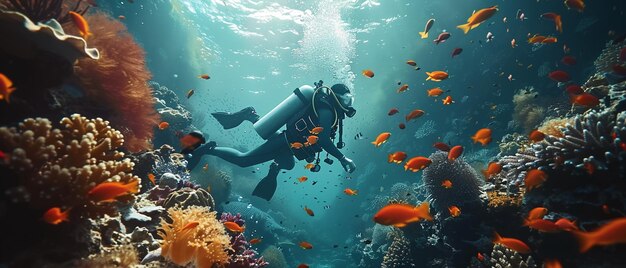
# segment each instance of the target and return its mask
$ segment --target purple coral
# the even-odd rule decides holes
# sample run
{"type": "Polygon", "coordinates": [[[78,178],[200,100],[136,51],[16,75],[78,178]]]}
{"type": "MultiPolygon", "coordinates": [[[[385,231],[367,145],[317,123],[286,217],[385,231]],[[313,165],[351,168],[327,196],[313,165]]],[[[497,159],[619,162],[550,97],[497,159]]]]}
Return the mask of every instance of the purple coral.
{"type": "MultiPolygon", "coordinates": [[[[231,246],[234,250],[234,252],[231,256],[231,261],[227,267],[232,268],[257,267],[266,267],[269,263],[264,260],[262,256],[257,258],[258,253],[254,250],[250,249],[250,244],[242,233],[238,234],[233,233],[229,232],[231,239],[231,246]]],[[[241,226],[245,226],[245,220],[241,216],[241,214],[222,213],[220,217],[220,222],[234,222],[241,226]]]]}

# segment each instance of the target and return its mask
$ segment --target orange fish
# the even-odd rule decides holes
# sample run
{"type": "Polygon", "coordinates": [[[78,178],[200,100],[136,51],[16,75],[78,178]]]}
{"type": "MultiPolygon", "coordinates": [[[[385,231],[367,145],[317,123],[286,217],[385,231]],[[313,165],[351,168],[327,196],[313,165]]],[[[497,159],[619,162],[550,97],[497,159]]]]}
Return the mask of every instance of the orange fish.
{"type": "Polygon", "coordinates": [[[447,155],[448,160],[453,161],[457,159],[463,152],[463,147],[459,145],[452,147],[448,153],[448,157],[447,155]]]}
{"type": "Polygon", "coordinates": [[[445,105],[449,105],[453,103],[455,103],[451,96],[446,96],[442,101],[443,104],[445,105]]]}
{"type": "Polygon", "coordinates": [[[290,147],[296,149],[301,149],[304,145],[302,143],[298,142],[293,142],[295,143],[291,143],[290,147]]]}
{"type": "Polygon", "coordinates": [[[532,221],[530,220],[542,219],[546,215],[548,211],[546,208],[542,207],[537,207],[535,208],[534,208],[528,213],[527,220],[532,221]]]}
{"type": "Polygon", "coordinates": [[[417,65],[415,61],[411,60],[407,60],[406,63],[407,64],[411,66],[416,66],[417,65]]]}
{"type": "Polygon", "coordinates": [[[199,224],[199,222],[197,221],[193,221],[188,223],[179,231],[181,232],[185,231],[190,230],[198,226],[199,224]]]}
{"type": "Polygon", "coordinates": [[[556,259],[547,259],[545,260],[544,261],[544,268],[561,268],[563,267],[561,263],[556,259]]]}
{"type": "Polygon", "coordinates": [[[426,80],[430,80],[434,81],[439,82],[448,78],[449,76],[449,74],[443,71],[435,71],[431,72],[426,72],[426,73],[428,76],[426,80]]]}
{"type": "Polygon", "coordinates": [[[407,157],[407,154],[404,152],[399,151],[388,155],[388,162],[390,163],[394,162],[393,163],[399,164],[403,162],[407,157]]]}
{"type": "Polygon", "coordinates": [[[197,77],[205,80],[211,79],[209,78],[211,77],[207,74],[202,74],[197,77]]]}
{"type": "Polygon", "coordinates": [[[531,252],[530,248],[522,241],[514,238],[510,238],[502,237],[496,232],[495,231],[494,236],[493,243],[499,244],[504,246],[508,248],[523,254],[527,254],[531,252]]]}
{"type": "Polygon", "coordinates": [[[537,142],[541,141],[545,138],[545,134],[535,129],[536,130],[532,130],[529,135],[529,139],[533,142],[537,142]]]}
{"type": "Polygon", "coordinates": [[[253,238],[248,242],[252,245],[254,245],[262,242],[262,239],[257,238],[253,238]]]}
{"type": "Polygon", "coordinates": [[[546,38],[546,36],[543,36],[535,34],[536,35],[534,35],[528,39],[528,43],[533,44],[542,43],[546,38]]]}
{"type": "Polygon", "coordinates": [[[391,204],[387,205],[379,210],[375,215],[373,219],[376,223],[384,225],[392,225],[399,228],[404,227],[409,223],[416,222],[422,220],[432,221],[433,219],[430,213],[430,208],[428,202],[422,202],[419,206],[415,207],[407,204],[391,204]]]}
{"type": "Polygon", "coordinates": [[[319,137],[314,135],[310,135],[312,136],[307,137],[307,143],[306,141],[305,146],[310,146],[316,144],[319,139],[319,137]]]}
{"type": "Polygon", "coordinates": [[[304,241],[303,241],[299,243],[299,245],[302,249],[306,249],[308,250],[313,248],[313,245],[311,243],[304,241]]]}
{"type": "Polygon", "coordinates": [[[119,14],[118,19],[123,20],[127,19],[126,18],[124,15],[120,15],[119,14]]]}
{"type": "Polygon", "coordinates": [[[551,221],[542,219],[535,219],[533,220],[525,220],[524,225],[532,229],[534,229],[540,232],[557,232],[561,230],[561,228],[551,221]]]}
{"type": "Polygon", "coordinates": [[[307,181],[308,179],[308,177],[307,176],[303,176],[297,179],[297,180],[302,183],[303,182],[307,181]]]}
{"type": "Polygon", "coordinates": [[[437,87],[435,88],[434,88],[427,90],[427,95],[430,97],[437,97],[443,93],[445,92],[441,89],[442,88],[437,87]]]}
{"type": "Polygon", "coordinates": [[[383,132],[377,136],[376,140],[371,143],[378,147],[385,143],[391,135],[391,133],[387,132],[383,132]]]}
{"type": "Polygon", "coordinates": [[[305,205],[304,209],[309,216],[314,216],[314,212],[306,206],[305,205]]]}
{"type": "Polygon", "coordinates": [[[456,217],[460,216],[461,212],[461,210],[456,206],[450,206],[448,209],[450,214],[452,217],[456,217]]]}
{"type": "Polygon", "coordinates": [[[148,179],[153,183],[151,184],[156,185],[155,175],[151,173],[148,174],[148,179]]]}
{"type": "Polygon", "coordinates": [[[15,89],[13,86],[13,82],[7,77],[4,74],[0,73],[0,100],[5,100],[8,104],[10,100],[10,96],[15,89]]]}
{"type": "Polygon", "coordinates": [[[437,142],[433,144],[433,147],[441,151],[446,151],[446,152],[450,150],[450,148],[448,144],[441,142],[437,142]]]}
{"type": "Polygon", "coordinates": [[[369,69],[366,69],[362,71],[362,74],[365,76],[369,78],[373,78],[374,77],[374,73],[373,71],[369,69]]]}
{"type": "Polygon", "coordinates": [[[399,113],[399,110],[397,108],[393,108],[389,110],[388,115],[391,116],[395,115],[395,114],[399,113]]]}
{"type": "Polygon", "coordinates": [[[405,171],[409,170],[413,172],[417,172],[429,166],[432,162],[429,158],[425,157],[417,156],[419,157],[414,157],[409,160],[406,162],[404,167],[405,171]]]}
{"type": "Polygon", "coordinates": [[[193,135],[189,134],[188,134],[184,136],[180,139],[181,146],[184,148],[187,148],[196,146],[197,144],[201,142],[201,139],[193,135]]]}
{"type": "Polygon", "coordinates": [[[545,19],[551,20],[555,23],[556,29],[559,33],[562,33],[562,23],[561,16],[555,13],[549,12],[551,13],[545,13],[540,16],[545,19]]]}
{"type": "Polygon", "coordinates": [[[403,85],[397,89],[397,93],[400,93],[405,91],[408,90],[409,87],[408,84],[405,84],[403,85]]]}
{"type": "Polygon", "coordinates": [[[89,26],[87,22],[82,15],[73,11],[69,11],[68,13],[70,16],[72,20],[78,29],[81,35],[84,39],[87,39],[87,37],[93,35],[90,31],[89,26]]]}
{"type": "Polygon", "coordinates": [[[59,207],[53,207],[46,211],[43,216],[43,220],[48,223],[51,224],[56,225],[62,223],[60,222],[70,221],[68,220],[70,209],[65,210],[63,213],[59,207]]]}
{"type": "Polygon", "coordinates": [[[102,202],[111,202],[115,201],[117,197],[129,194],[139,193],[139,180],[134,180],[126,184],[119,182],[104,182],[96,186],[89,191],[88,195],[90,199],[97,203],[102,202]]]}
{"type": "Polygon", "coordinates": [[[159,123],[158,127],[160,130],[164,130],[168,128],[169,127],[169,123],[164,121],[160,123],[159,123]]]}
{"type": "Polygon", "coordinates": [[[599,105],[599,99],[593,95],[587,92],[576,95],[571,95],[570,99],[572,103],[572,104],[586,107],[590,108],[599,105]]]}
{"type": "Polygon", "coordinates": [[[569,9],[575,9],[582,13],[583,12],[585,8],[585,4],[583,0],[565,0],[564,2],[565,6],[569,9]]]}
{"type": "Polygon", "coordinates": [[[188,100],[191,96],[193,96],[195,92],[195,91],[194,89],[190,89],[187,93],[186,96],[188,100]]]}
{"type": "Polygon", "coordinates": [[[543,171],[536,169],[532,169],[527,172],[524,182],[525,184],[527,192],[528,191],[532,190],[532,189],[540,187],[543,182],[545,182],[548,177],[548,175],[543,171]]]}
{"type": "Polygon", "coordinates": [[[487,168],[487,169],[482,171],[485,177],[488,179],[493,175],[495,175],[501,172],[502,171],[502,167],[499,163],[495,162],[490,162],[487,168]]]}
{"type": "Polygon", "coordinates": [[[452,182],[449,180],[445,180],[442,182],[442,186],[447,189],[452,188],[452,182]]]}
{"type": "Polygon", "coordinates": [[[209,167],[208,163],[206,163],[203,167],[203,171],[206,172],[208,171],[209,167]]]}
{"type": "Polygon", "coordinates": [[[245,227],[241,226],[235,222],[231,221],[226,221],[228,222],[224,222],[223,224],[229,231],[237,233],[241,233],[245,231],[245,227]]]}
{"type": "Polygon", "coordinates": [[[423,110],[417,109],[410,112],[410,113],[405,116],[406,123],[407,122],[411,121],[410,120],[418,118],[422,116],[425,112],[423,110]]]}
{"type": "Polygon", "coordinates": [[[492,17],[498,10],[497,6],[493,6],[488,8],[482,9],[475,12],[467,19],[467,23],[466,24],[458,25],[457,28],[461,29],[466,34],[472,29],[476,28],[477,27],[483,22],[492,17]]]}
{"type": "Polygon", "coordinates": [[[585,162],[583,166],[586,171],[589,175],[591,175],[595,172],[596,168],[594,164],[590,162],[587,162],[586,164],[585,162]]]}
{"type": "Polygon", "coordinates": [[[353,195],[357,195],[357,190],[349,189],[351,188],[346,188],[343,192],[348,195],[353,196],[353,195]]]}
{"type": "Polygon", "coordinates": [[[492,141],[492,137],[491,136],[492,132],[491,129],[487,128],[483,128],[479,130],[470,138],[475,142],[473,143],[480,143],[484,146],[488,144],[492,141]]]}
{"type": "Polygon", "coordinates": [[[302,263],[298,265],[297,268],[309,268],[309,265],[302,263]]]}
{"type": "Polygon", "coordinates": [[[315,167],[315,164],[311,163],[307,163],[304,168],[307,169],[311,169],[315,167]]]}
{"type": "Polygon", "coordinates": [[[576,225],[575,221],[570,221],[570,220],[566,218],[562,218],[558,220],[554,223],[562,230],[567,231],[575,231],[579,230],[578,226],[576,225]]]}
{"type": "Polygon", "coordinates": [[[324,129],[323,127],[316,127],[309,131],[311,134],[316,135],[320,134],[324,129]]]}
{"type": "Polygon", "coordinates": [[[582,253],[587,251],[593,247],[598,245],[601,246],[606,246],[621,243],[626,243],[626,217],[621,217],[612,220],[595,230],[590,232],[583,232],[577,231],[571,232],[575,235],[579,242],[580,248],[580,252],[582,253]]]}
{"type": "Polygon", "coordinates": [[[476,257],[478,261],[483,262],[484,262],[485,259],[483,255],[479,252],[478,252],[476,257]]]}
{"type": "Polygon", "coordinates": [[[547,37],[540,42],[543,44],[557,43],[558,41],[559,40],[555,37],[547,36],[549,37],[547,37]]]}

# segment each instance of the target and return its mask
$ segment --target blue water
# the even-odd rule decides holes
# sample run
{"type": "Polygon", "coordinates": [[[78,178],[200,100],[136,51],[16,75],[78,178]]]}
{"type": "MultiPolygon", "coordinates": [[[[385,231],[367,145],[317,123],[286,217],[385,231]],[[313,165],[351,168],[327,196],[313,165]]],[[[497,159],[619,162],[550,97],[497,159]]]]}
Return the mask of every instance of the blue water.
{"type": "MultiPolygon", "coordinates": [[[[546,0],[530,1],[380,0],[302,1],[200,0],[146,1],[102,3],[102,7],[115,16],[123,15],[130,31],[146,50],[148,63],[156,81],[175,91],[194,116],[194,124],[218,144],[248,151],[263,142],[248,123],[231,130],[223,130],[210,113],[217,111],[232,111],[253,105],[262,116],[299,86],[322,79],[328,84],[345,83],[355,92],[357,116],[345,122],[345,154],[356,162],[357,171],[347,175],[336,160],[334,165],[323,165],[320,173],[312,173],[304,169],[305,162],[298,162],[293,170],[280,174],[278,190],[270,203],[251,196],[252,189],[266,172],[268,164],[242,169],[210,156],[203,159],[214,168],[230,172],[233,177],[232,202],[239,201],[269,213],[286,228],[297,233],[278,238],[296,244],[302,240],[310,241],[317,250],[304,251],[287,243],[280,244],[291,266],[304,262],[320,267],[358,266],[353,248],[360,241],[359,235],[373,226],[372,217],[375,210],[371,205],[376,196],[388,194],[395,183],[419,183],[421,173],[407,173],[399,166],[387,163],[387,153],[404,150],[411,155],[430,155],[434,141],[443,141],[462,145],[476,167],[481,167],[500,151],[495,141],[485,148],[472,143],[469,137],[479,128],[491,127],[496,142],[507,133],[522,130],[506,128],[512,119],[512,97],[519,88],[533,86],[538,98],[560,96],[567,104],[567,98],[558,87],[539,70],[560,68],[568,71],[576,83],[583,83],[593,71],[593,61],[610,37],[609,31],[621,34],[626,32],[625,1],[590,1],[584,13],[566,9],[561,1],[546,0]],[[498,4],[500,9],[494,17],[466,35],[455,26],[465,22],[473,11],[498,4]],[[527,36],[535,33],[558,36],[558,43],[535,47],[526,43],[527,36]],[[437,86],[449,91],[456,104],[443,106],[440,98],[427,97],[426,90],[437,86]],[[564,34],[556,33],[552,22],[538,17],[544,12],[557,12],[563,16],[564,34]],[[414,109],[422,109],[427,113],[401,131],[397,125],[403,121],[403,115],[414,109]],[[446,70],[451,78],[440,83],[425,81],[425,71],[446,70]],[[560,63],[565,43],[579,62],[576,66],[564,66],[560,63]],[[380,133],[390,131],[394,139],[377,149],[369,143],[380,133]],[[436,18],[428,39],[420,39],[418,34],[430,18],[436,18]],[[451,39],[436,46],[432,41],[443,31],[451,32],[451,39]],[[359,195],[349,197],[342,192],[346,188],[358,189],[359,195]],[[372,69],[376,76],[370,79],[360,74],[363,69],[372,69]],[[387,116],[388,109],[398,107],[402,112],[394,117],[387,116]],[[410,85],[408,92],[396,93],[399,83],[410,85]],[[514,17],[520,8],[528,19],[522,22],[514,17]],[[422,69],[418,71],[405,63],[410,58],[422,69]],[[307,183],[295,183],[295,177],[309,176],[307,183]],[[462,54],[452,59],[452,49],[463,48],[462,54]],[[305,205],[316,212],[312,218],[303,211],[305,205]],[[188,100],[184,96],[189,89],[195,89],[195,95],[188,100]],[[212,78],[206,81],[195,77],[205,72],[212,78]],[[494,35],[493,41],[485,42],[488,31],[494,35]],[[353,139],[357,133],[363,133],[363,139],[353,139]],[[512,38],[517,40],[517,47],[511,48],[512,38]]],[[[258,230],[260,236],[273,235],[258,230]]],[[[560,115],[555,110],[549,115],[560,115]]]]}

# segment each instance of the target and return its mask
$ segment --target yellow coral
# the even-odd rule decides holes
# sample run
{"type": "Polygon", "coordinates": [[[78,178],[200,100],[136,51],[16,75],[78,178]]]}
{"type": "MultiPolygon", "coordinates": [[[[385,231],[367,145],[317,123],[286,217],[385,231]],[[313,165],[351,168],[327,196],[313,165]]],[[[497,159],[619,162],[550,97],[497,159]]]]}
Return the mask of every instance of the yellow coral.
{"type": "Polygon", "coordinates": [[[564,135],[561,130],[563,128],[569,123],[573,122],[572,118],[552,118],[544,121],[538,129],[538,130],[547,135],[553,136],[556,137],[564,137],[564,135]]]}
{"type": "Polygon", "coordinates": [[[216,212],[212,212],[206,207],[192,206],[183,210],[177,207],[168,209],[168,215],[171,220],[171,224],[164,220],[161,223],[161,228],[158,233],[162,238],[161,255],[175,264],[183,266],[192,263],[197,267],[213,267],[213,265],[221,265],[229,263],[229,252],[232,251],[230,244],[230,239],[226,232],[222,223],[217,220],[216,216],[216,212]],[[188,224],[194,222],[198,222],[197,226],[190,228],[188,224]]]}
{"type": "Polygon", "coordinates": [[[488,200],[488,206],[491,207],[498,208],[496,207],[511,206],[515,206],[519,207],[521,205],[523,197],[523,194],[519,194],[512,196],[507,195],[509,194],[504,193],[504,194],[497,191],[489,191],[487,192],[488,200]]]}
{"type": "Polygon", "coordinates": [[[4,165],[14,173],[11,177],[17,180],[17,186],[7,191],[14,202],[29,202],[31,206],[37,209],[46,209],[56,206],[66,209],[72,208],[71,217],[96,217],[105,214],[118,213],[114,203],[95,204],[87,198],[87,193],[96,185],[106,181],[127,183],[140,178],[132,174],[134,164],[128,159],[122,159],[124,154],[115,150],[124,143],[123,135],[109,126],[109,122],[99,118],[91,120],[74,113],[70,118],[61,119],[62,129],[55,129],[49,120],[41,118],[23,120],[17,128],[0,127],[0,149],[10,156],[4,165]]]}

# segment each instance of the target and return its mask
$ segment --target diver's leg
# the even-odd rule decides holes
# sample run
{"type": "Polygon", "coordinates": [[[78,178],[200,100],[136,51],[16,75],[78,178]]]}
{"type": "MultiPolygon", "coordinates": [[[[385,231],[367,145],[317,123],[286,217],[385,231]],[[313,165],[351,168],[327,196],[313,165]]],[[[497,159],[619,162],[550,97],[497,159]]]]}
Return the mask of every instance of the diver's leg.
{"type": "Polygon", "coordinates": [[[213,117],[222,125],[224,129],[230,129],[239,126],[242,122],[246,120],[254,123],[260,119],[258,115],[253,107],[247,107],[239,111],[234,113],[226,112],[216,112],[212,113],[213,117]]]}
{"type": "Polygon", "coordinates": [[[226,147],[215,147],[215,143],[211,142],[204,145],[197,149],[198,153],[194,151],[193,157],[188,160],[188,168],[191,169],[197,165],[203,155],[212,155],[216,156],[241,167],[247,167],[269,161],[276,158],[277,154],[282,151],[286,150],[290,152],[287,144],[284,135],[278,135],[270,137],[270,139],[260,146],[248,152],[243,153],[235,149],[226,147]],[[206,146],[212,143],[212,147],[206,146]]]}
{"type": "Polygon", "coordinates": [[[294,168],[295,163],[293,155],[289,149],[283,150],[279,152],[274,161],[271,165],[267,176],[265,177],[258,183],[253,192],[252,195],[257,196],[266,200],[270,201],[274,194],[277,186],[277,177],[281,169],[290,170],[294,168]]]}

